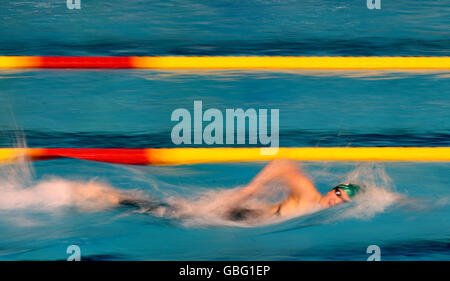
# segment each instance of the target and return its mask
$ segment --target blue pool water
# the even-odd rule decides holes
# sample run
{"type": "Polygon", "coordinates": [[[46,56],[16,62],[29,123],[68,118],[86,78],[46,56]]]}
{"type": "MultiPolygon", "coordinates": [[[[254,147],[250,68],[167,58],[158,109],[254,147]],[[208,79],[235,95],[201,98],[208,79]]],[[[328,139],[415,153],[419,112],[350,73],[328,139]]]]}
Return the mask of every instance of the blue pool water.
{"type": "MultiPolygon", "coordinates": [[[[354,203],[301,217],[269,224],[230,223],[214,215],[214,203],[226,203],[225,190],[248,183],[266,163],[211,164],[157,167],[116,165],[68,159],[0,166],[0,260],[65,260],[68,245],[79,245],[84,260],[366,260],[368,245],[379,245],[382,260],[450,260],[450,218],[449,163],[382,162],[374,163],[327,162],[297,162],[312,178],[320,192],[325,193],[336,183],[349,178],[359,178],[371,187],[354,203]],[[197,211],[189,218],[163,218],[136,212],[131,209],[65,201],[65,191],[87,185],[99,186],[109,190],[133,190],[138,196],[181,201],[184,207],[197,211]]],[[[172,110],[186,108],[192,112],[194,100],[202,100],[204,108],[256,108],[280,109],[280,146],[448,146],[450,142],[449,72],[329,71],[236,71],[74,70],[1,70],[0,75],[0,147],[8,147],[25,143],[31,147],[175,147],[169,135],[175,123],[170,121],[172,110]]],[[[449,56],[449,1],[382,1],[382,11],[369,11],[362,1],[244,1],[211,1],[201,4],[195,1],[109,1],[101,4],[82,0],[82,10],[67,10],[64,1],[13,1],[0,11],[0,55],[387,55],[449,56]]]]}

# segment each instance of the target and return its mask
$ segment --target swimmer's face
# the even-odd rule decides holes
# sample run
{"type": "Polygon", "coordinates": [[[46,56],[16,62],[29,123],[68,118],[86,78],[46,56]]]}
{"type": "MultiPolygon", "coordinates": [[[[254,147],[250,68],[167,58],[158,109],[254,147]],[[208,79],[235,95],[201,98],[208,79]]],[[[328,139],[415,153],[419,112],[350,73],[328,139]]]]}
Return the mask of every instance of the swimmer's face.
{"type": "Polygon", "coordinates": [[[342,190],[338,188],[339,189],[333,189],[326,194],[323,198],[323,203],[324,203],[326,207],[331,207],[342,203],[351,201],[351,199],[347,193],[342,190]]]}

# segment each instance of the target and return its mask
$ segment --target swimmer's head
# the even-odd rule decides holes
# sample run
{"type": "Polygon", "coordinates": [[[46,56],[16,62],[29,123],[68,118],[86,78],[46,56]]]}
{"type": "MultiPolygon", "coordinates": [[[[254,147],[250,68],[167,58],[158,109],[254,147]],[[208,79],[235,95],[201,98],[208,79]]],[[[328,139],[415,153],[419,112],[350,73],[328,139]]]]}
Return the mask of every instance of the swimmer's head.
{"type": "Polygon", "coordinates": [[[360,185],[355,184],[351,184],[345,183],[347,184],[340,184],[335,187],[324,196],[321,201],[321,204],[326,207],[329,207],[340,204],[344,202],[349,202],[361,189],[360,185]]]}
{"type": "Polygon", "coordinates": [[[351,198],[355,196],[360,190],[361,188],[360,186],[356,184],[351,184],[348,183],[344,184],[340,184],[333,188],[332,191],[333,189],[338,196],[339,196],[342,191],[343,191],[351,198]]]}

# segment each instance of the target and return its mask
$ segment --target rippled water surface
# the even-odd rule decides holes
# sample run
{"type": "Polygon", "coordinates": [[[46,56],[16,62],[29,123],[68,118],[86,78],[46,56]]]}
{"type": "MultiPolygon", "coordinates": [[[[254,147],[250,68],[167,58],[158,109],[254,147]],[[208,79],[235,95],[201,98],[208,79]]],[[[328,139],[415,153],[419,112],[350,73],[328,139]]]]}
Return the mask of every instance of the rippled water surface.
{"type": "MultiPolygon", "coordinates": [[[[0,260],[65,260],[67,245],[80,245],[83,259],[108,260],[367,260],[366,247],[378,244],[383,260],[450,260],[450,218],[449,163],[380,162],[376,163],[325,162],[297,162],[313,179],[320,192],[324,193],[344,179],[357,178],[369,184],[369,190],[354,203],[301,217],[269,224],[231,224],[214,216],[213,203],[226,203],[227,190],[248,183],[266,163],[212,164],[156,167],[126,166],[69,159],[0,165],[0,260]],[[151,216],[128,208],[104,205],[99,202],[74,202],[66,198],[71,191],[88,186],[94,189],[129,191],[139,196],[161,200],[177,200],[197,213],[189,219],[151,216]]],[[[8,147],[25,143],[31,147],[174,147],[170,135],[174,122],[170,121],[172,110],[185,108],[192,112],[194,100],[202,100],[204,108],[216,108],[224,112],[228,108],[280,109],[280,146],[449,146],[450,137],[449,72],[441,71],[248,71],[66,70],[1,70],[0,75],[0,147],[8,147]]],[[[171,1],[82,1],[82,10],[67,10],[64,1],[11,1],[0,12],[0,55],[318,55],[449,56],[449,1],[384,1],[380,11],[367,10],[364,1],[171,1]]]]}

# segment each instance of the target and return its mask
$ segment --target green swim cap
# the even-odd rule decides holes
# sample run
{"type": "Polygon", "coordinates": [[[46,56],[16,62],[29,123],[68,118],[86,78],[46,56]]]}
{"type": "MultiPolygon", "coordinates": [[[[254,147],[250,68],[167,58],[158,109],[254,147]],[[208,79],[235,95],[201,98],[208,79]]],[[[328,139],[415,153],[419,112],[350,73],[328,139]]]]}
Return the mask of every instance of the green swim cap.
{"type": "Polygon", "coordinates": [[[333,188],[334,189],[340,189],[345,192],[346,192],[348,196],[352,198],[353,197],[359,192],[361,188],[359,185],[353,184],[340,184],[333,188]]]}

